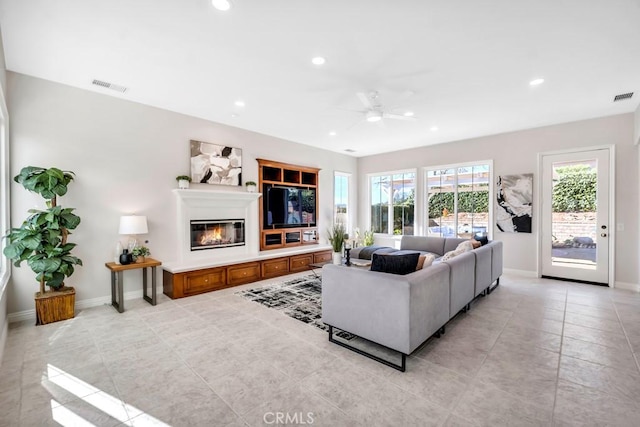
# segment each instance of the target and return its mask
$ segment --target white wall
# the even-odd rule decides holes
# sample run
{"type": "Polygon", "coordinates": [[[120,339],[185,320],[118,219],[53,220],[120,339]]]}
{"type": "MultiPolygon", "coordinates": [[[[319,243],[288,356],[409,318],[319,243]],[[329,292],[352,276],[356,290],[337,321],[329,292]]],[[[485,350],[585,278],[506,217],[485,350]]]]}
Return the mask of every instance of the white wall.
{"type": "MultiPolygon", "coordinates": [[[[9,106],[12,121],[11,168],[12,177],[24,166],[58,167],[76,172],[77,180],[70,184],[69,193],[61,199],[61,205],[76,208],[82,222],[70,239],[78,245],[76,254],[85,262],[66,283],[76,287],[77,301],[110,296],[109,272],[103,264],[112,260],[115,245],[118,238],[118,222],[120,214],[133,213],[147,215],[149,224],[148,244],[154,258],[167,262],[177,260],[176,208],[171,190],[176,187],[175,175],[189,173],[189,140],[194,139],[243,148],[243,180],[259,181],[256,157],[321,168],[319,195],[321,236],[325,235],[324,229],[332,220],[334,170],[357,174],[357,160],[351,157],[159,109],[10,72],[8,76],[9,106]]],[[[24,265],[13,272],[9,301],[9,313],[33,309],[33,293],[38,286],[31,271],[24,265]]],[[[43,204],[39,196],[28,193],[15,183],[12,187],[11,211],[14,225],[18,225],[25,217],[28,209],[43,204]]],[[[125,272],[125,292],[142,289],[139,272],[125,272]]],[[[194,187],[213,188],[202,183],[194,187]]]]}
{"type": "MultiPolygon", "coordinates": [[[[638,212],[639,208],[638,167],[638,146],[633,144],[634,120],[633,114],[620,115],[527,130],[407,150],[360,158],[358,164],[360,180],[359,202],[360,210],[359,224],[366,224],[369,211],[366,207],[367,195],[367,174],[377,172],[492,159],[494,163],[494,176],[507,174],[534,173],[537,180],[537,153],[577,147],[599,146],[612,144],[616,145],[616,223],[624,223],[625,231],[616,235],[616,282],[638,284],[638,272],[636,266],[638,258],[638,212]]],[[[505,246],[504,257],[504,268],[534,272],[537,268],[537,238],[539,219],[533,216],[533,234],[501,233],[494,227],[493,234],[495,239],[503,241],[505,246]]]]}

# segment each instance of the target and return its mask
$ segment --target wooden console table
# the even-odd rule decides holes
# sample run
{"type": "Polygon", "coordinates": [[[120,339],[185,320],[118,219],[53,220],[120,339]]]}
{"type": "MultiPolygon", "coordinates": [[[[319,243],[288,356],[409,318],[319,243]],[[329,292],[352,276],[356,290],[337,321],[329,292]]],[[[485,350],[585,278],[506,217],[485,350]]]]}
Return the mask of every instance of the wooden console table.
{"type": "Polygon", "coordinates": [[[124,312],[123,281],[123,271],[137,269],[142,269],[143,281],[143,299],[152,305],[156,306],[156,268],[162,264],[161,262],[152,258],[146,257],[144,262],[140,263],[133,263],[125,265],[117,264],[114,262],[105,263],[105,265],[111,272],[111,284],[112,304],[120,313],[124,312]],[[147,291],[147,269],[150,268],[152,275],[151,283],[152,291],[151,289],[152,296],[149,298],[147,291]]]}

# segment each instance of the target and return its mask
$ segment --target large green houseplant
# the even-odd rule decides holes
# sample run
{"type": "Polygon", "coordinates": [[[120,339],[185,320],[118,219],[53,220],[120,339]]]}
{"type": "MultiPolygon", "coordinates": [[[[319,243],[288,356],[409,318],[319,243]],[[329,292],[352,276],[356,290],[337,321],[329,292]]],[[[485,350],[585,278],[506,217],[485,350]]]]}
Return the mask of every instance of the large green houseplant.
{"type": "Polygon", "coordinates": [[[46,199],[47,210],[29,209],[30,215],[19,228],[12,228],[7,235],[8,243],[3,252],[18,267],[25,261],[36,275],[36,279],[40,285],[40,290],[35,294],[37,321],[38,325],[74,317],[75,289],[64,286],[64,279],[74,274],[74,265],[82,265],[82,261],[70,253],[77,244],[68,242],[69,233],[80,224],[80,218],[73,213],[74,208],[64,208],[57,205],[57,197],[66,195],[68,185],[74,178],[74,173],[54,168],[47,169],[39,167],[27,166],[13,180],[28,190],[39,194],[46,199]],[[45,287],[51,288],[48,292],[45,287]]]}

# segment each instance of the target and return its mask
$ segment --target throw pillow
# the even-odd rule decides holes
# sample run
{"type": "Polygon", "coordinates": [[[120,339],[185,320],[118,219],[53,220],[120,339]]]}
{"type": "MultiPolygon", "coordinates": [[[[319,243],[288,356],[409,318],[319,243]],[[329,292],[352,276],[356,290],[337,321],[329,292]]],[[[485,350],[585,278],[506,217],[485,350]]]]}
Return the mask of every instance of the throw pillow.
{"type": "Polygon", "coordinates": [[[478,235],[478,234],[474,236],[474,239],[480,242],[482,246],[483,246],[489,243],[488,238],[486,235],[478,235]]]}
{"type": "Polygon", "coordinates": [[[446,252],[441,259],[441,261],[446,261],[456,256],[457,254],[455,250],[451,250],[453,251],[446,252]]]}
{"type": "Polygon", "coordinates": [[[472,241],[464,241],[458,245],[455,251],[461,253],[468,251],[473,250],[473,246],[471,242],[472,241]]]}
{"type": "Polygon", "coordinates": [[[463,253],[469,251],[473,250],[473,247],[470,241],[464,241],[457,246],[455,250],[445,253],[443,257],[442,256],[442,261],[445,261],[463,253]]]}
{"type": "Polygon", "coordinates": [[[428,253],[430,254],[424,254],[420,255],[416,269],[416,270],[420,270],[424,268],[426,268],[432,265],[435,259],[436,258],[434,254],[428,253]]]}
{"type": "Polygon", "coordinates": [[[381,254],[374,253],[372,260],[371,271],[376,271],[394,274],[405,275],[415,271],[417,266],[420,254],[417,252],[415,253],[405,254],[401,255],[381,254]]]}

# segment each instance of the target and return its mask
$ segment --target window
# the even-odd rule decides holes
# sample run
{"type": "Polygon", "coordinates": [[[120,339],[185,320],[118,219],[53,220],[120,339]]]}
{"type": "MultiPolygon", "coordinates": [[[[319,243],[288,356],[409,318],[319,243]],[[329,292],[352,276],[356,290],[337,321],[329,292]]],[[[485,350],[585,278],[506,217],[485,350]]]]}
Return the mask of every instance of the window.
{"type": "Polygon", "coordinates": [[[9,186],[10,180],[9,175],[10,171],[9,158],[8,135],[8,116],[4,96],[0,87],[0,206],[2,206],[0,213],[0,297],[8,280],[9,270],[9,265],[2,252],[6,243],[6,239],[2,238],[8,232],[9,226],[9,186]]]}
{"type": "Polygon", "coordinates": [[[414,235],[415,180],[416,172],[395,172],[390,174],[370,176],[371,229],[376,233],[400,235],[414,235]]]}
{"type": "Polygon", "coordinates": [[[337,225],[339,223],[344,225],[346,230],[349,230],[348,225],[349,227],[349,185],[350,175],[345,173],[335,172],[334,177],[334,221],[337,225]]]}
{"type": "Polygon", "coordinates": [[[427,209],[428,215],[427,235],[436,236],[469,238],[477,233],[489,234],[490,228],[490,207],[492,199],[490,193],[492,189],[491,183],[491,161],[486,161],[478,164],[466,165],[458,165],[427,169],[426,174],[427,209]]]}

